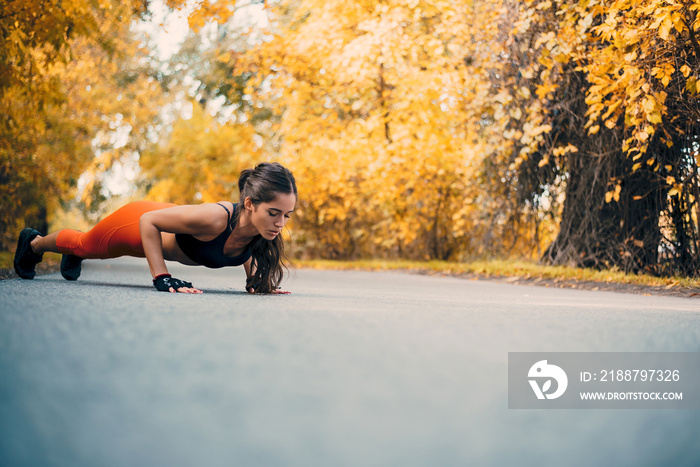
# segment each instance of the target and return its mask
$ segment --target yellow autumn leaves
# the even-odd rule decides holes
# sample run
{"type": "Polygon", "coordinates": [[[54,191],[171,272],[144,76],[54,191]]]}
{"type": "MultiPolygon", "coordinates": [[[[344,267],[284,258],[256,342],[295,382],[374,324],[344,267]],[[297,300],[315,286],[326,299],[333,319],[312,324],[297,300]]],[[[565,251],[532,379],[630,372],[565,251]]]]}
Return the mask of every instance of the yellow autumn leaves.
{"type": "MultiPolygon", "coordinates": [[[[696,18],[700,3],[696,1],[677,1],[669,2],[650,0],[631,2],[625,0],[564,2],[556,7],[552,3],[533,0],[525,3],[530,7],[523,14],[515,30],[519,34],[529,28],[538,34],[536,27],[550,21],[555,25],[553,30],[544,29],[534,43],[535,48],[541,47],[539,60],[542,82],[538,86],[538,97],[545,97],[547,91],[555,89],[557,81],[568,65],[585,74],[590,85],[586,91],[586,127],[591,138],[597,137],[602,125],[608,129],[622,128],[626,136],[621,148],[634,162],[632,171],[648,167],[657,172],[662,166],[654,155],[647,153],[650,141],[658,131],[665,144],[672,145],[671,130],[664,127],[679,121],[677,116],[668,115],[667,89],[675,79],[691,101],[697,102],[697,70],[693,72],[692,64],[697,62],[700,51],[697,38],[700,26],[696,18]]],[[[621,185],[613,185],[613,189],[606,194],[606,202],[619,201],[621,185]]],[[[669,184],[672,196],[680,191],[678,184],[669,184]]],[[[533,144],[540,145],[535,133],[531,131],[533,144]]],[[[528,119],[539,118],[531,113],[528,119]]],[[[548,163],[546,157],[540,164],[548,163]]],[[[523,144],[532,144],[528,139],[523,144]]]]}
{"type": "Polygon", "coordinates": [[[473,45],[497,34],[497,27],[475,28],[475,11],[485,20],[492,15],[486,8],[451,2],[352,2],[307,0],[290,4],[283,2],[277,11],[289,8],[293,12],[272,40],[249,52],[241,70],[255,70],[257,81],[251,83],[253,99],[272,109],[279,117],[277,131],[285,137],[277,158],[293,168],[300,186],[300,210],[295,221],[294,230],[304,232],[296,248],[311,255],[335,257],[397,255],[418,258],[450,258],[460,255],[482,206],[494,201],[482,195],[482,205],[468,202],[479,197],[474,181],[478,176],[478,166],[488,150],[487,138],[493,130],[480,121],[488,108],[488,88],[481,79],[485,64],[494,58],[487,50],[475,51],[473,45]]]}
{"type": "MultiPolygon", "coordinates": [[[[600,128],[625,135],[607,151],[619,151],[631,161],[631,170],[658,170],[662,184],[671,172],[647,149],[670,120],[667,95],[682,76],[690,97],[696,93],[693,57],[686,55],[699,22],[694,20],[699,2],[627,1],[443,1],[396,1],[285,0],[267,3],[265,12],[271,23],[264,42],[229,61],[223,53],[221,62],[236,63],[232,74],[249,76],[243,93],[259,108],[271,112],[264,121],[253,124],[253,115],[240,125],[239,138],[257,134],[266,144],[252,146],[241,140],[231,158],[238,161],[277,159],[294,169],[300,188],[300,203],[293,226],[297,254],[330,257],[394,256],[451,259],[474,255],[537,254],[553,239],[566,182],[568,157],[581,156],[579,144],[563,137],[567,130],[555,126],[551,120],[563,87],[576,74],[583,75],[585,107],[579,108],[589,138],[610,138],[600,128]],[[539,178],[548,181],[527,185],[539,178]]],[[[198,26],[213,18],[223,25],[239,6],[234,2],[204,1],[189,20],[198,26]]],[[[601,202],[621,202],[625,185],[619,173],[601,202]]],[[[673,197],[683,186],[674,180],[666,194],[673,197]]],[[[202,150],[193,167],[209,167],[202,150]]],[[[232,183],[235,174],[227,169],[219,175],[232,183]]]]}
{"type": "Polygon", "coordinates": [[[8,0],[0,3],[0,29],[3,39],[0,43],[0,249],[14,246],[18,229],[28,224],[44,230],[52,213],[75,195],[76,182],[83,173],[88,180],[85,202],[100,201],[100,181],[98,173],[109,169],[113,161],[128,157],[132,159],[148,143],[146,133],[162,102],[159,84],[144,71],[148,66],[143,49],[134,39],[129,28],[145,11],[145,3],[139,0],[8,0]]]}
{"type": "MultiPolygon", "coordinates": [[[[58,173],[65,186],[53,191],[64,197],[82,170],[97,172],[123,157],[138,158],[150,197],[179,202],[202,202],[234,197],[239,170],[262,160],[278,160],[293,169],[301,191],[293,227],[295,250],[298,255],[348,258],[372,256],[453,259],[475,256],[539,255],[556,236],[567,189],[579,182],[581,163],[573,170],[572,159],[593,167],[611,154],[620,159],[600,173],[603,190],[591,203],[659,202],[656,216],[673,198],[683,197],[684,229],[697,230],[697,143],[694,139],[698,104],[700,1],[620,0],[515,1],[431,0],[396,1],[292,0],[268,1],[259,12],[266,20],[244,30],[230,28],[232,17],[252,4],[228,0],[198,0],[188,20],[193,29],[207,29],[212,48],[197,66],[210,70],[206,80],[181,63],[182,77],[162,76],[162,70],[138,75],[104,60],[102,76],[70,64],[83,74],[56,73],[68,77],[69,103],[54,104],[58,114],[81,105],[91,116],[76,158],[61,156],[73,170],[58,173]],[[176,98],[192,108],[188,115],[164,125],[157,123],[176,98]],[[116,130],[129,133],[128,145],[111,144],[116,130]],[[136,105],[131,108],[109,101],[109,91],[136,105]],[[642,193],[629,189],[642,178],[650,188],[642,193]],[[168,88],[171,79],[192,85],[168,88]],[[235,46],[221,38],[240,36],[235,46]]],[[[118,8],[111,0],[88,4],[87,0],[63,3],[101,13],[107,19],[96,33],[90,14],[81,24],[84,37],[108,37],[115,50],[138,56],[137,46],[105,32],[123,27],[112,15],[93,8],[118,8]]],[[[27,31],[4,22],[17,52],[27,31]]],[[[22,155],[47,160],[47,154],[33,147],[22,155]]],[[[16,99],[21,87],[6,88],[3,97],[16,99]]],[[[48,165],[31,176],[41,179],[48,165]]],[[[178,8],[183,2],[170,0],[166,4],[178,8]]],[[[57,84],[47,78],[44,89],[57,84]]],[[[124,3],[138,13],[138,4],[124,3]]],[[[60,42],[57,51],[69,50],[60,42]]]]}

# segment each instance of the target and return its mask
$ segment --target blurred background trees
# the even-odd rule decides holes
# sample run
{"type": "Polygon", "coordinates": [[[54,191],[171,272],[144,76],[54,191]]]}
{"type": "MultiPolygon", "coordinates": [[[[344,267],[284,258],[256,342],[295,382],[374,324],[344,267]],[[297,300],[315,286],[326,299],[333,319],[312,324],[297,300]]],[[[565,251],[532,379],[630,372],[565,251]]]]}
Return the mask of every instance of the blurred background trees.
{"type": "MultiPolygon", "coordinates": [[[[0,230],[7,248],[23,223],[42,222],[61,204],[75,198],[79,177],[84,204],[95,206],[108,194],[102,184],[115,164],[139,165],[138,196],[187,203],[235,199],[239,170],[265,160],[277,160],[293,169],[301,192],[292,227],[293,252],[298,256],[332,258],[370,257],[463,260],[478,257],[527,257],[555,264],[618,268],[631,272],[695,275],[699,274],[698,77],[700,70],[700,1],[624,0],[369,1],[313,0],[246,1],[204,0],[189,3],[190,33],[174,56],[159,59],[132,31],[134,23],[148,20],[149,2],[78,1],[46,2],[7,2],[0,8],[1,56],[0,89],[3,112],[0,141],[2,206],[0,230]]],[[[181,8],[183,2],[169,1],[170,8],[181,8]]]]}
{"type": "Polygon", "coordinates": [[[84,174],[86,178],[82,199],[86,207],[97,207],[105,194],[100,186],[103,173],[111,169],[116,160],[132,157],[156,136],[150,133],[159,112],[161,86],[152,74],[147,52],[130,32],[132,22],[148,15],[147,3],[142,0],[7,0],[0,7],[0,107],[2,114],[0,120],[0,247],[7,248],[14,246],[18,229],[27,225],[46,231],[49,216],[76,195],[77,181],[84,174]]]}

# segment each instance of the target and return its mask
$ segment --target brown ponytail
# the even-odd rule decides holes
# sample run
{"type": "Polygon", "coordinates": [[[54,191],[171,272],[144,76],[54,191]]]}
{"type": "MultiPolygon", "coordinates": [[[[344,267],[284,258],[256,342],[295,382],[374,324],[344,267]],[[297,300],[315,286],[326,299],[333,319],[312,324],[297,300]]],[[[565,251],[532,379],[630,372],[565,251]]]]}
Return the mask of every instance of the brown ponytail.
{"type": "Polygon", "coordinates": [[[244,169],[241,173],[239,177],[238,184],[240,194],[244,191],[245,184],[248,179],[253,172],[253,169],[244,169]]]}

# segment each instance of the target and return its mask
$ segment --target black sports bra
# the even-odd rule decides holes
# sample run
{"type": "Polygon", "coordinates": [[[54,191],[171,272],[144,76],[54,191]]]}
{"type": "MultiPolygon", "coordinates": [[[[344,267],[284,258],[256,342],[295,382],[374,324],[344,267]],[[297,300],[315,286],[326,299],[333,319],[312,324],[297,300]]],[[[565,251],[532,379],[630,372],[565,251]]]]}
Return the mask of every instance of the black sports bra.
{"type": "MultiPolygon", "coordinates": [[[[234,257],[226,256],[223,251],[224,245],[233,230],[231,223],[231,212],[222,204],[216,203],[226,210],[229,219],[227,227],[221,234],[211,241],[204,242],[197,239],[190,234],[176,234],[175,237],[178,245],[188,258],[201,265],[211,268],[219,268],[227,266],[238,266],[243,264],[251,257],[252,251],[250,247],[245,250],[242,254],[234,257]]],[[[234,211],[238,205],[234,204],[234,211]]]]}

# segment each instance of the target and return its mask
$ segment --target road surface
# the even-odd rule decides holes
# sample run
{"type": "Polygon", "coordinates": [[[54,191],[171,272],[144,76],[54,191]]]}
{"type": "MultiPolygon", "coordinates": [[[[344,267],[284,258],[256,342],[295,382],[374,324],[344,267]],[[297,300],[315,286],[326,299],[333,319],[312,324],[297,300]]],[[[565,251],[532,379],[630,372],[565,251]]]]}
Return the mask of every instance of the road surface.
{"type": "Polygon", "coordinates": [[[86,262],[79,282],[66,282],[57,274],[41,276],[32,281],[11,280],[0,282],[0,466],[451,466],[484,465],[555,466],[578,465],[700,466],[700,411],[687,410],[508,410],[507,377],[508,351],[597,351],[700,352],[700,300],[547,288],[389,272],[352,272],[297,270],[284,286],[294,293],[284,296],[253,296],[243,293],[244,273],[240,267],[216,271],[170,264],[172,274],[206,290],[204,295],[165,294],[152,289],[145,260],[123,259],[86,262]]]}

